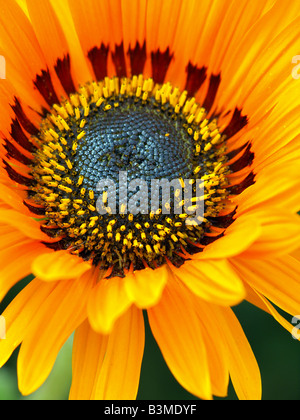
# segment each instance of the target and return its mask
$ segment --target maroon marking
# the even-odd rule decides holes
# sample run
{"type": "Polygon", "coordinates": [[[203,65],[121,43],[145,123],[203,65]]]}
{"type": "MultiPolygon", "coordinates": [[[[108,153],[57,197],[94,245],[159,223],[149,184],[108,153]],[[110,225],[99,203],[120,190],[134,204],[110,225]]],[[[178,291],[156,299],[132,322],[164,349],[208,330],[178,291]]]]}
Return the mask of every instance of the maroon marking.
{"type": "Polygon", "coordinates": [[[23,128],[25,130],[30,134],[34,136],[38,134],[39,132],[38,128],[31,122],[25,114],[21,105],[18,99],[19,98],[14,97],[15,104],[11,106],[19,122],[23,128]]]}
{"type": "Polygon", "coordinates": [[[24,200],[23,203],[30,211],[32,213],[41,216],[45,216],[45,208],[43,207],[38,207],[32,206],[32,205],[28,203],[24,200]]]}
{"type": "Polygon", "coordinates": [[[248,124],[248,117],[246,116],[242,116],[242,111],[237,108],[236,108],[229,124],[222,134],[224,134],[229,138],[235,135],[236,134],[244,127],[248,124]]]}
{"type": "Polygon", "coordinates": [[[229,190],[232,195],[238,195],[240,194],[246,189],[255,183],[255,175],[252,171],[242,182],[229,188],[229,190]]]}
{"type": "Polygon", "coordinates": [[[21,147],[30,152],[35,152],[36,148],[29,140],[22,129],[20,124],[18,120],[17,119],[13,119],[11,125],[11,129],[10,134],[17,144],[19,144],[21,147]]]}
{"type": "Polygon", "coordinates": [[[178,255],[183,259],[183,263],[188,260],[190,260],[190,257],[200,252],[202,252],[203,248],[200,248],[200,247],[199,243],[194,243],[191,241],[187,239],[186,238],[187,245],[185,250],[182,246],[181,248],[182,252],[175,251],[177,255],[178,255]]]}
{"type": "Polygon", "coordinates": [[[118,277],[125,278],[125,276],[121,269],[118,269],[120,268],[114,266],[110,266],[108,270],[106,271],[110,274],[105,275],[105,277],[104,278],[108,280],[114,278],[114,277],[118,277]]]}
{"type": "Polygon", "coordinates": [[[232,160],[232,159],[244,150],[250,143],[248,142],[246,143],[242,146],[237,149],[233,150],[232,151],[227,153],[228,161],[232,160]]]}
{"type": "Polygon", "coordinates": [[[251,165],[255,156],[253,152],[251,152],[251,144],[248,144],[248,145],[243,154],[238,160],[230,165],[230,168],[232,172],[237,172],[241,170],[246,167],[251,165]]]}
{"type": "Polygon", "coordinates": [[[207,69],[206,67],[202,67],[200,68],[196,66],[191,64],[191,62],[190,61],[186,68],[187,76],[185,90],[187,90],[190,96],[194,96],[195,94],[200,88],[205,81],[207,76],[207,69]]]}
{"type": "Polygon", "coordinates": [[[130,58],[131,72],[132,75],[138,75],[142,74],[145,66],[147,56],[146,51],[146,41],[144,41],[142,48],[139,43],[140,42],[137,42],[135,47],[133,50],[130,46],[127,53],[128,54],[130,58]]]}
{"type": "Polygon", "coordinates": [[[233,223],[235,219],[234,218],[236,214],[236,210],[235,208],[232,212],[227,215],[223,216],[211,217],[208,218],[209,220],[212,224],[214,226],[222,228],[227,228],[233,223]]]}
{"type": "Polygon", "coordinates": [[[12,180],[21,185],[28,186],[26,187],[31,187],[33,184],[33,179],[26,177],[22,175],[17,172],[4,160],[3,159],[4,166],[5,164],[4,168],[6,171],[11,180],[12,180]]]}
{"type": "Polygon", "coordinates": [[[45,70],[42,70],[40,75],[36,75],[36,78],[33,82],[36,87],[47,103],[50,107],[60,102],[57,96],[54,88],[53,85],[50,74],[49,69],[45,70]]]}
{"type": "Polygon", "coordinates": [[[206,110],[208,112],[210,111],[213,105],[219,88],[221,81],[221,75],[219,74],[217,75],[211,75],[209,85],[208,91],[206,97],[204,101],[203,106],[206,110]]]}
{"type": "Polygon", "coordinates": [[[102,43],[100,47],[95,47],[91,49],[88,53],[88,57],[91,63],[97,80],[100,81],[104,79],[107,75],[107,63],[109,48],[110,47],[106,46],[102,43]]]}
{"type": "Polygon", "coordinates": [[[159,50],[152,52],[151,51],[152,71],[152,76],[154,81],[159,84],[163,84],[170,64],[174,56],[173,52],[171,55],[170,51],[169,46],[164,53],[159,50]]]}
{"type": "Polygon", "coordinates": [[[21,163],[28,166],[32,161],[31,159],[23,155],[9,140],[5,139],[5,143],[4,147],[8,153],[7,154],[6,156],[9,158],[12,158],[19,161],[21,163]]]}
{"type": "Polygon", "coordinates": [[[115,67],[117,76],[120,78],[125,77],[127,76],[127,72],[126,65],[124,49],[123,40],[120,45],[116,45],[115,48],[115,52],[112,52],[112,57],[115,67]]]}
{"type": "Polygon", "coordinates": [[[60,228],[51,228],[44,226],[40,226],[41,231],[51,238],[55,238],[62,235],[61,234],[62,232],[60,228]]]}
{"type": "Polygon", "coordinates": [[[63,239],[57,242],[52,243],[44,242],[40,242],[48,248],[53,250],[56,251],[64,250],[66,249],[65,244],[64,246],[65,240],[63,239]]]}
{"type": "Polygon", "coordinates": [[[217,236],[204,236],[201,240],[201,245],[207,246],[208,245],[214,242],[218,239],[219,239],[224,236],[224,232],[219,235],[217,236]]]}
{"type": "Polygon", "coordinates": [[[58,59],[54,68],[57,75],[65,91],[68,95],[75,92],[76,90],[73,80],[71,72],[70,57],[68,53],[63,59],[58,59]]]}

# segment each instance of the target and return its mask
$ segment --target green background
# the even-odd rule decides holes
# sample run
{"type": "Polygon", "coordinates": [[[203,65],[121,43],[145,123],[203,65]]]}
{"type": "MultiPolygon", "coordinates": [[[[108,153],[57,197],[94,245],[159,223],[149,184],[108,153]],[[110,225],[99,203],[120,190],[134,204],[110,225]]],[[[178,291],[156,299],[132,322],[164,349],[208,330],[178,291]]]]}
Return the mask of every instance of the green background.
{"type": "MultiPolygon", "coordinates": [[[[263,400],[300,400],[300,344],[269,315],[247,303],[244,303],[234,309],[243,327],[255,354],[261,370],[263,387],[263,400]]],[[[53,370],[44,385],[37,391],[29,397],[20,396],[17,386],[16,363],[18,349],[16,350],[9,361],[0,371],[0,400],[64,400],[68,398],[68,393],[71,381],[71,364],[72,336],[60,352],[53,370]]],[[[146,346],[142,369],[138,399],[145,400],[187,400],[196,398],[189,394],[178,384],[169,371],[154,340],[147,323],[146,328],[146,346]]],[[[12,290],[0,306],[0,314],[14,295],[31,279],[26,279],[12,290]]],[[[237,399],[232,386],[230,386],[228,397],[224,400],[233,400],[237,399]]]]}

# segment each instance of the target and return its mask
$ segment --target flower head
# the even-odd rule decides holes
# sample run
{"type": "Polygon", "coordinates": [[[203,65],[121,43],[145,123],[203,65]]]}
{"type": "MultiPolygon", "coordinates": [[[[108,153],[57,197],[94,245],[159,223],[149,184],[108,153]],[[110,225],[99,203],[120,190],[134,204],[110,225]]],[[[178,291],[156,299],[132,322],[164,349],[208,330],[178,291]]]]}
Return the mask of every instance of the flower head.
{"type": "Polygon", "coordinates": [[[108,1],[6,0],[0,23],[0,46],[7,65],[7,79],[0,82],[1,106],[0,228],[2,233],[0,299],[25,275],[32,273],[36,276],[17,296],[4,311],[6,338],[0,341],[0,364],[4,364],[19,344],[18,373],[20,391],[25,394],[35,391],[47,377],[62,345],[74,331],[72,399],[132,399],[136,397],[144,348],[144,327],[143,310],[147,311],[152,332],[173,375],[189,392],[203,399],[226,395],[230,377],[239,398],[256,400],[262,396],[259,370],[250,346],[231,307],[246,299],[268,312],[289,330],[293,328],[278,313],[272,303],[294,316],[299,311],[299,261],[292,253],[297,249],[300,237],[299,206],[299,134],[297,120],[299,97],[291,71],[291,60],[297,50],[299,19],[298,5],[269,0],[259,1],[112,0],[108,1]]]}

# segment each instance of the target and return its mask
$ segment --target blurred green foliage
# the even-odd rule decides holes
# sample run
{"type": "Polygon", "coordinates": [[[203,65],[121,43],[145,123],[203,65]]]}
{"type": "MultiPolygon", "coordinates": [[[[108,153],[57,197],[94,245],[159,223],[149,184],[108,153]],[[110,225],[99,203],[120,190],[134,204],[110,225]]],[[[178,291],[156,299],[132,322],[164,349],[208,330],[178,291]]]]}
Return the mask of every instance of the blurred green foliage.
{"type": "MultiPolygon", "coordinates": [[[[263,385],[263,400],[300,400],[300,343],[292,339],[291,335],[280,326],[273,318],[248,303],[244,303],[234,309],[241,323],[250,342],[261,369],[263,385]]],[[[52,372],[42,387],[33,394],[27,397],[20,396],[17,386],[16,364],[18,348],[14,353],[9,361],[0,371],[0,400],[67,400],[71,379],[72,336],[70,338],[60,352],[52,372]]],[[[146,346],[142,369],[138,400],[189,400],[196,399],[182,388],[175,380],[165,364],[158,347],[152,335],[146,319],[146,346]]],[[[0,307],[0,314],[13,297],[31,278],[27,278],[12,290],[0,307]]],[[[231,385],[226,400],[235,400],[236,396],[231,385]]]]}
{"type": "MultiPolygon", "coordinates": [[[[234,310],[242,325],[255,354],[261,371],[263,387],[263,400],[300,400],[300,342],[294,340],[290,334],[285,330],[269,315],[246,302],[233,309],[234,310]]],[[[195,398],[180,387],[169,371],[153,338],[147,325],[147,331],[145,355],[142,370],[139,395],[138,398],[144,400],[158,399],[169,400],[186,400],[195,398]]],[[[236,400],[237,398],[232,386],[230,384],[228,397],[221,400],[236,400]]]]}

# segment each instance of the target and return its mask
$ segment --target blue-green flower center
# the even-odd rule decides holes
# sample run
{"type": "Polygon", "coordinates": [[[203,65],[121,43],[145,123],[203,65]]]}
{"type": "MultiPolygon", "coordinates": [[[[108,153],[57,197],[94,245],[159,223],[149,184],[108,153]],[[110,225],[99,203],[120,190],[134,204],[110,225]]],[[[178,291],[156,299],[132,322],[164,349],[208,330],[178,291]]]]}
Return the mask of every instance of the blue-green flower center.
{"type": "Polygon", "coordinates": [[[200,252],[203,247],[201,242],[210,226],[209,217],[216,217],[223,208],[227,193],[223,186],[227,184],[223,138],[218,129],[216,120],[207,120],[205,110],[197,105],[194,98],[188,99],[186,92],[181,92],[170,85],[155,86],[151,79],[145,80],[141,76],[126,80],[108,79],[82,87],[81,92],[70,96],[69,100],[53,107],[53,111],[42,123],[38,140],[40,147],[36,153],[31,172],[37,186],[33,189],[32,196],[36,203],[45,207],[46,221],[43,230],[59,241],[53,245],[59,249],[66,249],[86,260],[92,260],[95,265],[111,270],[111,275],[123,275],[130,269],[138,270],[147,267],[155,268],[169,261],[178,266],[182,264],[189,254],[200,252]],[[120,174],[127,174],[121,186],[120,174]],[[103,184],[106,179],[114,188],[103,184]]]}

